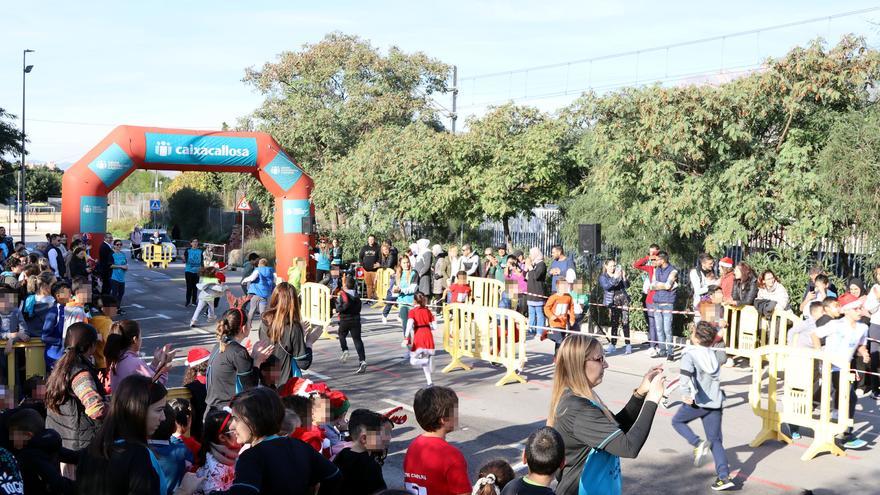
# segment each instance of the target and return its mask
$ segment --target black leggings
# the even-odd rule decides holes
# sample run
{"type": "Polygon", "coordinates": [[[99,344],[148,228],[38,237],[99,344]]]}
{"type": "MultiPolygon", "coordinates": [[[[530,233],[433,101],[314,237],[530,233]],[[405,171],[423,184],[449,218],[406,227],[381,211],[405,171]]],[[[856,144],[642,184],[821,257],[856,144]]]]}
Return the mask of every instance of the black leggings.
{"type": "Polygon", "coordinates": [[[611,318],[611,333],[612,337],[611,342],[613,345],[617,341],[618,331],[618,327],[622,327],[622,332],[625,339],[624,345],[631,345],[630,336],[629,316],[628,312],[618,308],[610,308],[611,318]]]}
{"type": "Polygon", "coordinates": [[[365,352],[363,342],[361,336],[361,322],[354,322],[340,321],[339,328],[339,340],[342,351],[348,351],[347,338],[350,332],[360,362],[365,362],[365,352]]]}
{"type": "Polygon", "coordinates": [[[199,273],[185,272],[186,288],[186,300],[185,304],[197,304],[197,295],[198,291],[196,286],[199,280],[199,273]]]}

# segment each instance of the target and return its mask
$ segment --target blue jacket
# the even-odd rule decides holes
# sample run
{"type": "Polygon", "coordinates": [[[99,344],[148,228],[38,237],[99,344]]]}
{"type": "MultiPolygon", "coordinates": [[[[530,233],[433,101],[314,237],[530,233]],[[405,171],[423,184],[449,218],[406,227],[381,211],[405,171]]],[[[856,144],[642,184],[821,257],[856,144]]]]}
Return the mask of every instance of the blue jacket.
{"type": "Polygon", "coordinates": [[[46,314],[41,335],[41,339],[46,346],[45,351],[45,358],[48,370],[63,354],[64,350],[63,336],[64,320],[64,307],[60,304],[56,303],[46,314]]]}
{"type": "Polygon", "coordinates": [[[268,299],[274,290],[275,284],[274,278],[275,274],[274,268],[266,266],[256,268],[258,275],[256,280],[248,285],[248,294],[256,295],[264,299],[268,299]]]}
{"type": "Polygon", "coordinates": [[[612,305],[615,293],[619,291],[625,291],[628,285],[625,277],[615,278],[607,274],[604,270],[599,277],[599,283],[603,290],[603,305],[612,305]]]}

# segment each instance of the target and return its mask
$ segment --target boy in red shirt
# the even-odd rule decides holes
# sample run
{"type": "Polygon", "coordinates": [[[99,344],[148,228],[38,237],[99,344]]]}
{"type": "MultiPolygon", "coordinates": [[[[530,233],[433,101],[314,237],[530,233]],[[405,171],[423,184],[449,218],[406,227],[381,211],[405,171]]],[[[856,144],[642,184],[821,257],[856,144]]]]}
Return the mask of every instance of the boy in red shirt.
{"type": "Polygon", "coordinates": [[[472,486],[468,478],[467,463],[462,453],[444,440],[446,435],[456,429],[458,417],[458,400],[454,391],[446,387],[434,386],[421,389],[416,393],[413,405],[416,419],[425,432],[414,440],[407,450],[404,461],[405,490],[422,495],[470,495],[472,486]]]}
{"type": "Polygon", "coordinates": [[[471,301],[471,289],[467,282],[467,274],[464,270],[457,273],[457,278],[456,283],[450,285],[447,290],[451,297],[449,298],[448,302],[453,303],[467,303],[471,301]]]}

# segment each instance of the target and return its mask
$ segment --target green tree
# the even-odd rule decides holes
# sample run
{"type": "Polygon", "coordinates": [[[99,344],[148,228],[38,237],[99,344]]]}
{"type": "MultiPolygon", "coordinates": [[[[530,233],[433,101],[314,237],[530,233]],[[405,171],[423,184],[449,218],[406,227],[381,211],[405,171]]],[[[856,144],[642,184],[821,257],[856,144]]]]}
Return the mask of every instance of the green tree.
{"type": "Polygon", "coordinates": [[[406,221],[429,223],[441,222],[455,213],[456,209],[470,197],[467,183],[459,164],[454,159],[454,136],[417,121],[405,127],[387,126],[378,129],[362,139],[357,147],[345,158],[328,164],[319,174],[312,197],[317,206],[338,211],[349,227],[381,234],[388,234],[395,231],[405,238],[404,226],[406,221]]]}
{"type": "Polygon", "coordinates": [[[842,234],[827,206],[829,198],[821,194],[823,178],[815,163],[833,123],[847,112],[865,107],[870,102],[869,85],[878,77],[878,51],[869,49],[862,38],[847,37],[829,50],[819,40],[768,62],[762,70],[719,86],[698,86],[629,88],[603,96],[585,95],[565,112],[582,133],[577,158],[589,166],[589,177],[581,184],[579,197],[566,206],[572,211],[591,211],[613,245],[658,242],[686,255],[700,250],[717,251],[738,241],[746,242],[759,237],[776,236],[793,248],[812,246],[821,238],[842,234]]]}
{"type": "Polygon", "coordinates": [[[194,236],[201,236],[211,231],[212,226],[206,224],[206,213],[208,208],[222,206],[216,194],[199,190],[189,187],[184,187],[170,194],[168,201],[168,209],[170,220],[170,225],[179,225],[183,238],[190,238],[194,236]]]}
{"type": "Polygon", "coordinates": [[[29,202],[44,202],[50,197],[61,197],[62,172],[41,167],[26,170],[25,190],[26,196],[29,202]]]}
{"type": "MultiPolygon", "coordinates": [[[[439,129],[439,121],[429,98],[434,92],[445,92],[449,66],[420,53],[408,54],[393,46],[384,55],[367,42],[355,36],[333,32],[316,44],[306,45],[299,51],[281,52],[277,62],[266,63],[262,68],[247,70],[244,80],[265,95],[265,101],[253,114],[259,129],[271,133],[302,168],[317,180],[324,169],[344,158],[371,132],[386,126],[404,127],[415,121],[421,121],[439,129]]],[[[339,224],[339,213],[333,205],[326,205],[332,212],[334,230],[339,224]]]]}
{"type": "Polygon", "coordinates": [[[487,217],[502,222],[507,243],[511,241],[509,223],[510,218],[522,213],[529,214],[533,208],[563,199],[580,178],[574,162],[567,153],[571,145],[570,134],[563,121],[554,119],[534,108],[509,104],[492,109],[482,118],[468,121],[469,132],[462,136],[465,160],[468,167],[468,186],[474,198],[467,216],[476,224],[487,217]]]}
{"type": "Polygon", "coordinates": [[[16,196],[16,178],[15,173],[18,165],[12,162],[16,159],[20,159],[21,143],[21,138],[20,131],[12,121],[16,116],[7,113],[3,108],[0,108],[0,201],[5,201],[5,199],[12,196],[16,196]]]}
{"type": "MultiPolygon", "coordinates": [[[[155,191],[156,172],[145,170],[135,170],[115,188],[116,191],[130,193],[151,193],[155,191]]],[[[162,191],[171,181],[171,179],[159,173],[159,190],[162,191]]]]}

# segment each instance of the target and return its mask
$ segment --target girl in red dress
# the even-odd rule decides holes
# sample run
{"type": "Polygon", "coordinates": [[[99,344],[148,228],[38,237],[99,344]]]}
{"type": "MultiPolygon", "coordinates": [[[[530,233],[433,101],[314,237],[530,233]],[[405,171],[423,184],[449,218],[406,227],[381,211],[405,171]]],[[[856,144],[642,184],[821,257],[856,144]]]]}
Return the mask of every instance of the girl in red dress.
{"type": "Polygon", "coordinates": [[[421,366],[425,375],[428,386],[432,385],[433,357],[435,350],[434,340],[432,332],[436,327],[433,313],[427,308],[427,297],[421,293],[417,293],[414,298],[415,306],[409,312],[403,345],[410,348],[410,363],[414,366],[421,366]]]}

